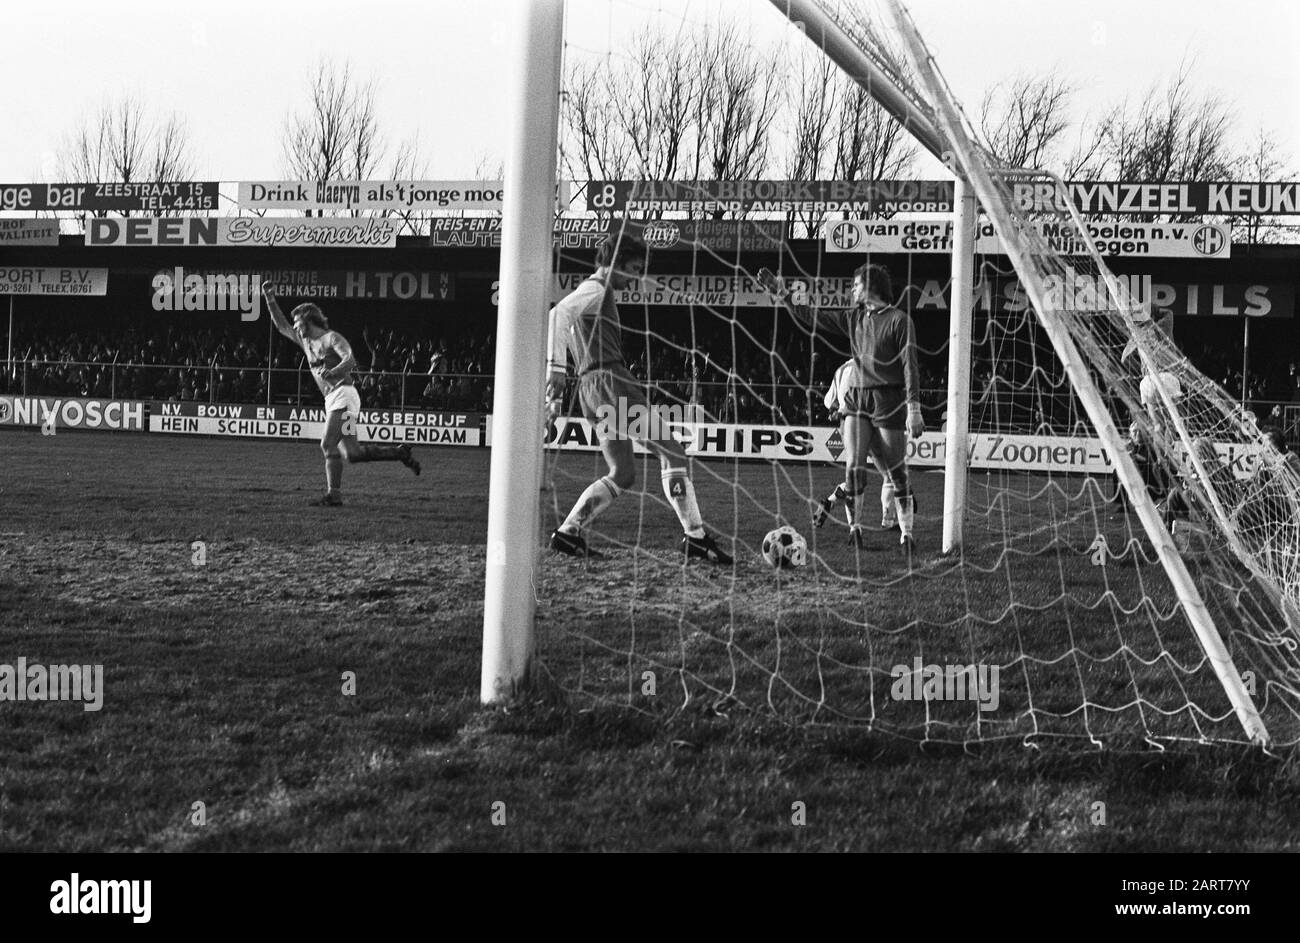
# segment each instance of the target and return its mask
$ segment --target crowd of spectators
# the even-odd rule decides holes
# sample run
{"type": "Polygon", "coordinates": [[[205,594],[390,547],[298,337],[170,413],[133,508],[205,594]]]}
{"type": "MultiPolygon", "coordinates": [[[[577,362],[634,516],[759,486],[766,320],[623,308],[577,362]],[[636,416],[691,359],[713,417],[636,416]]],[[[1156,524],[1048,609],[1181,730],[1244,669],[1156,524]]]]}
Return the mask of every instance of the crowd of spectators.
{"type": "MultiPolygon", "coordinates": [[[[299,351],[287,343],[250,340],[250,332],[231,326],[192,329],[162,322],[90,328],[34,321],[15,332],[13,365],[0,376],[0,391],[46,395],[203,402],[319,404],[320,398],[299,351]]],[[[664,404],[693,404],[719,420],[799,425],[825,422],[822,395],[845,354],[796,330],[772,347],[735,324],[718,323],[687,328],[626,329],[625,345],[633,374],[652,383],[664,404]]],[[[358,365],[357,382],[367,407],[491,411],[495,346],[490,332],[441,333],[432,325],[422,330],[368,325],[351,337],[358,365]]],[[[977,426],[1025,431],[1069,425],[1078,418],[1078,405],[1063,385],[1055,388],[1042,376],[1022,376],[1033,359],[1024,355],[997,358],[977,349],[972,374],[972,417],[977,426]]],[[[1248,400],[1300,404],[1300,365],[1271,358],[1251,374],[1248,400]]],[[[922,351],[919,361],[923,405],[929,427],[938,428],[945,405],[946,350],[922,351]]],[[[1188,355],[1201,370],[1232,393],[1240,393],[1241,363],[1220,345],[1193,346],[1188,355]]]]}
{"type": "MultiPolygon", "coordinates": [[[[48,324],[26,329],[15,338],[13,365],[0,382],[3,391],[56,396],[108,397],[173,401],[313,404],[320,398],[299,351],[279,342],[268,353],[265,340],[259,345],[235,329],[184,329],[162,324],[133,326],[120,330],[63,329],[48,324]]],[[[406,405],[420,408],[482,410],[491,403],[492,342],[491,335],[469,342],[403,335],[393,329],[365,329],[353,342],[358,365],[357,382],[368,406],[378,408],[406,405]]]]}
{"type": "MultiPolygon", "coordinates": [[[[1253,402],[1300,402],[1300,361],[1274,356],[1272,350],[1255,354],[1251,359],[1249,382],[1244,399],[1253,402]]],[[[1242,358],[1239,350],[1202,342],[1187,351],[1189,359],[1207,376],[1233,395],[1240,395],[1242,391],[1242,358]]]]}

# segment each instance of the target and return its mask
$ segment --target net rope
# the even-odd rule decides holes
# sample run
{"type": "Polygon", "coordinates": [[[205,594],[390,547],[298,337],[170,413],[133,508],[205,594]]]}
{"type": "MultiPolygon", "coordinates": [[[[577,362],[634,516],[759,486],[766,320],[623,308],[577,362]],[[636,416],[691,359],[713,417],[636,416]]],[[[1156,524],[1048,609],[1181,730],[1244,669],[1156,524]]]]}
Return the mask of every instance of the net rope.
{"type": "MultiPolygon", "coordinates": [[[[638,485],[595,522],[587,538],[607,556],[589,563],[544,554],[538,582],[540,635],[545,669],[559,687],[581,701],[617,704],[650,714],[751,711],[792,724],[863,728],[918,740],[966,744],[1009,739],[1116,747],[1248,739],[1129,502],[1110,473],[1012,469],[973,461],[968,484],[966,540],[959,555],[937,555],[943,470],[914,465],[922,556],[910,571],[882,533],[869,551],[851,552],[842,520],[812,529],[810,510],[844,478],[841,464],[746,456],[690,462],[705,522],[737,559],[730,568],[681,561],[674,512],[659,489],[657,460],[638,457],[638,485]],[[770,570],[759,557],[762,536],[787,523],[809,539],[810,563],[800,570],[770,570]],[[967,667],[997,677],[997,703],[953,696],[967,667]]],[[[1038,278],[1122,429],[1134,423],[1145,468],[1182,496],[1175,536],[1183,559],[1238,668],[1249,673],[1255,704],[1279,745],[1300,740],[1300,672],[1295,625],[1300,476],[1222,389],[1194,369],[1153,316],[1141,282],[1120,282],[1093,255],[1062,256],[1042,234],[1044,223],[1067,235],[1082,231],[1076,212],[1053,201],[1019,210],[1016,194],[1060,183],[1047,174],[995,166],[963,120],[962,159],[980,162],[997,186],[998,205],[983,205],[1002,233],[1016,233],[1034,269],[1021,273],[1002,256],[977,255],[971,410],[975,452],[1034,448],[1035,438],[1100,454],[1094,430],[1019,280],[1038,278]],[[1176,377],[1180,393],[1142,396],[1142,378],[1176,377]]],[[[683,439],[741,431],[748,448],[755,429],[804,428],[818,445],[834,432],[816,410],[792,417],[791,397],[818,404],[835,368],[850,354],[845,338],[807,330],[769,302],[758,302],[757,267],[767,264],[821,305],[846,306],[852,264],[781,240],[766,252],[721,251],[702,241],[687,251],[656,251],[641,288],[618,297],[626,350],[653,403],[679,407],[693,421],[680,430],[683,439]],[[654,291],[679,294],[687,279],[721,279],[726,288],[669,305],[652,299],[654,291]]],[[[949,121],[899,50],[932,60],[884,6],[821,4],[936,124],[949,121]]],[[[951,303],[951,286],[925,261],[879,257],[895,272],[900,305],[918,326],[919,356],[932,366],[947,360],[947,333],[935,324],[951,303]]],[[[545,530],[557,525],[584,487],[606,471],[570,403],[551,438],[584,448],[548,451],[545,530]]],[[[559,270],[575,279],[591,273],[591,254],[559,251],[559,270]]],[[[612,232],[637,232],[646,221],[615,214],[612,232]]],[[[928,427],[936,431],[942,402],[933,402],[928,427]]],[[[949,115],[961,111],[944,86],[949,115]]]]}

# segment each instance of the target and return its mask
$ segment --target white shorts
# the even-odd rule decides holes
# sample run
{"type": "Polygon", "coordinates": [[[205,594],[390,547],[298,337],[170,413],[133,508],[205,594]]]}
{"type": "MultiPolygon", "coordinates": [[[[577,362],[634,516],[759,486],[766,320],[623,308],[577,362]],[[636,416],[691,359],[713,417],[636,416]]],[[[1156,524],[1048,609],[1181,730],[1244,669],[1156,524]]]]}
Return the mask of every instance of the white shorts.
{"type": "Polygon", "coordinates": [[[343,430],[343,435],[355,435],[361,404],[359,393],[354,385],[348,384],[334,388],[325,398],[325,412],[344,411],[343,430]]]}

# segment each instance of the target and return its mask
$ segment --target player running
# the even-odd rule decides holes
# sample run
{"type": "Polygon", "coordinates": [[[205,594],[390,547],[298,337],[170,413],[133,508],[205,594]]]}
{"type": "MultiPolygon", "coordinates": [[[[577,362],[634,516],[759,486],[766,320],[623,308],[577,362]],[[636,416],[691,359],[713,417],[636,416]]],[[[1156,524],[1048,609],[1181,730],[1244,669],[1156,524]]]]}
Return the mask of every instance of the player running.
{"type": "MultiPolygon", "coordinates": [[[[830,420],[840,425],[843,434],[843,421],[846,414],[844,405],[849,390],[861,386],[856,361],[850,358],[838,368],[824,398],[824,404],[830,415],[830,420]]],[[[851,465],[851,454],[845,450],[846,481],[836,486],[833,492],[819,502],[812,515],[813,527],[821,528],[837,504],[844,505],[847,522],[851,527],[853,523],[855,499],[847,479],[847,470],[851,465]]],[[[880,498],[882,511],[881,530],[898,529],[894,483],[873,453],[871,459],[882,479],[880,498]]]]}
{"type": "Polygon", "coordinates": [[[343,462],[399,461],[419,476],[421,464],[414,459],[409,445],[384,446],[357,443],[356,424],[359,419],[360,399],[351,375],[356,363],[350,345],[339,333],[331,330],[320,308],[312,303],[302,303],[292,310],[292,326],[284,316],[275,297],[274,285],[263,284],[262,292],[275,327],[283,335],[301,347],[324,399],[327,416],[321,447],[325,458],[327,492],[310,503],[317,506],[338,506],[343,503],[340,492],[343,462]]]}
{"type": "Polygon", "coordinates": [[[578,375],[578,396],[584,416],[596,426],[609,473],[588,486],[550,539],[550,549],[572,556],[598,556],[588,548],[582,532],[624,492],[635,483],[634,438],[659,455],[663,489],[685,532],[681,545],[685,559],[698,558],[729,566],[733,561],[705,531],[682,445],[652,421],[644,428],[651,412],[644,389],[627,368],[622,349],[622,328],[613,292],[625,289],[644,275],[649,254],[646,245],[633,235],[610,235],[598,251],[596,271],[550,311],[550,347],[547,388],[548,414],[559,415],[567,367],[566,354],[573,357],[578,375]],[[630,429],[628,420],[643,427],[630,429]]]}
{"type": "Polygon", "coordinates": [[[846,477],[849,494],[855,498],[850,540],[857,549],[865,545],[865,527],[861,522],[862,502],[858,499],[869,483],[868,458],[873,455],[893,483],[901,547],[910,562],[914,549],[913,529],[915,506],[905,461],[906,436],[919,437],[925,429],[919,400],[919,381],[914,330],[910,317],[892,304],[893,290],[889,273],[882,265],[866,264],[855,270],[852,289],[853,307],[846,309],[813,309],[792,300],[781,282],[768,268],[759,269],[757,280],[813,334],[823,324],[847,336],[859,372],[858,385],[847,390],[843,404],[845,449],[848,454],[846,477]]]}

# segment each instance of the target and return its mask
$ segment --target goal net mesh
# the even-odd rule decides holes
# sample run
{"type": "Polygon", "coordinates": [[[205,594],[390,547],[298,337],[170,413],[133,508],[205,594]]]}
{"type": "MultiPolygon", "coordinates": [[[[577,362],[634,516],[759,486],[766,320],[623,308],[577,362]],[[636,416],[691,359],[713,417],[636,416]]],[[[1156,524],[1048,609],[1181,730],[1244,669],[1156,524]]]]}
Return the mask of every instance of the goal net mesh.
{"type": "MultiPolygon", "coordinates": [[[[539,662],[554,686],[580,704],[615,704],[655,716],[754,713],[798,725],[854,727],[920,740],[962,744],[1009,739],[1115,746],[1247,740],[1249,735],[1127,495],[1033,299],[1041,299],[1099,393],[1173,531],[1172,544],[1275,744],[1300,740],[1300,661],[1295,613],[1300,592],[1300,475],[1224,391],[1189,364],[1154,311],[1142,277],[1116,277],[1104,266],[1054,176],[998,166],[980,145],[905,14],[882,5],[819,3],[820,7],[941,130],[954,170],[980,180],[981,210],[1015,254],[976,255],[965,536],[957,553],[941,555],[948,312],[952,303],[947,256],[822,252],[822,219],[747,211],[633,210],[588,213],[616,236],[634,232],[653,246],[648,274],[616,297],[629,365],[686,451],[704,522],[736,560],[729,567],[682,559],[680,524],[661,486],[659,459],[638,446],[637,481],[584,534],[601,559],[579,560],[544,552],[537,572],[539,662]],[[909,450],[918,552],[909,567],[894,531],[882,530],[877,483],[866,490],[868,546],[852,548],[841,507],[816,529],[810,513],[844,478],[842,438],[821,404],[836,368],[851,356],[846,338],[801,327],[757,285],[756,271],[766,265],[813,306],[847,307],[852,270],[865,260],[885,264],[917,333],[927,431],[909,450]],[[774,570],[761,559],[762,537],[781,524],[795,527],[809,542],[808,566],[774,570]]],[[[571,387],[565,413],[548,427],[542,530],[556,528],[585,488],[608,470],[571,387]]],[[[566,47],[566,108],[603,68],[636,69],[636,59],[617,50],[609,46],[566,47]]],[[[558,250],[557,299],[593,272],[592,252],[558,250]]],[[[807,26],[790,25],[779,48],[778,73],[803,67],[807,26]]],[[[571,168],[579,122],[569,115],[561,139],[571,168]]],[[[682,42],[696,25],[682,15],[663,34],[682,42]]],[[[717,192],[699,184],[701,202],[717,192]]]]}

